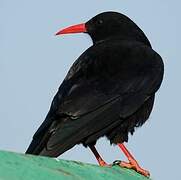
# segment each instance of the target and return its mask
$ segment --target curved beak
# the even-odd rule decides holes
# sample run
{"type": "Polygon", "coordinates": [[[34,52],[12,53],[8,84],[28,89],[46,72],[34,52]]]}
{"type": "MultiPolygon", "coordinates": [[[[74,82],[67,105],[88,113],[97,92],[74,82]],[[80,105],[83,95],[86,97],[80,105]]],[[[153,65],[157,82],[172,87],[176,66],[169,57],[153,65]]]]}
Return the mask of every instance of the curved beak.
{"type": "Polygon", "coordinates": [[[81,23],[83,24],[79,24],[68,27],[57,32],[55,35],[67,34],[74,33],[78,33],[87,32],[87,30],[85,26],[85,23],[81,23]]]}

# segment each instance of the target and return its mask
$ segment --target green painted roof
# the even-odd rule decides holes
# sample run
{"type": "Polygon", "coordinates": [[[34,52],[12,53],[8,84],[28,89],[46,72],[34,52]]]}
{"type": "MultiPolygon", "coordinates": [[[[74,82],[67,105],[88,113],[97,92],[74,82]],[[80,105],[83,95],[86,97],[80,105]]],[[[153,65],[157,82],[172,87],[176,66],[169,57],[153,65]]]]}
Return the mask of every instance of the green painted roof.
{"type": "Polygon", "coordinates": [[[104,179],[112,180],[110,179],[119,180],[148,180],[148,178],[144,177],[132,170],[130,170],[116,166],[112,167],[100,167],[96,165],[88,164],[83,163],[79,162],[63,160],[56,160],[56,159],[37,156],[26,155],[14,153],[10,152],[0,151],[0,180],[65,180],[63,179],[70,180],[93,180],[91,179],[98,180],[106,180],[104,179]]]}

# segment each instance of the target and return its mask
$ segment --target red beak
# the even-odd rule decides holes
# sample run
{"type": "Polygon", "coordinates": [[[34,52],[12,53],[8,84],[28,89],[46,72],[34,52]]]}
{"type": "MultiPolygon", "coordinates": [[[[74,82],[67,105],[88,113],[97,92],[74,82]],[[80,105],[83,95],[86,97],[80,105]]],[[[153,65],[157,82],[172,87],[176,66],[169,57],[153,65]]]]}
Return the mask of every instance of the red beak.
{"type": "Polygon", "coordinates": [[[75,25],[74,25],[59,31],[54,35],[68,34],[71,33],[76,33],[87,32],[86,28],[84,23],[81,24],[75,25]]]}

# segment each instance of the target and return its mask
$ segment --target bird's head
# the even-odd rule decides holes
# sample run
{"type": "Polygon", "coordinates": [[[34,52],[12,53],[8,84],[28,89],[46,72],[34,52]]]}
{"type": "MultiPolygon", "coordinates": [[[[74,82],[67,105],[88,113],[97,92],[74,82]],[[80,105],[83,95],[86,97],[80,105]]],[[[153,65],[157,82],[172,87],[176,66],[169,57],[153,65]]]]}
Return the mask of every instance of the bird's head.
{"type": "Polygon", "coordinates": [[[56,33],[56,35],[66,34],[73,33],[79,33],[83,32],[84,33],[88,33],[91,37],[94,43],[96,43],[104,40],[113,38],[130,39],[140,41],[150,46],[150,44],[147,38],[143,32],[131,19],[124,15],[120,13],[114,12],[104,12],[102,13],[97,15],[88,21],[88,22],[76,25],[71,26],[67,28],[61,30],[56,33]]]}

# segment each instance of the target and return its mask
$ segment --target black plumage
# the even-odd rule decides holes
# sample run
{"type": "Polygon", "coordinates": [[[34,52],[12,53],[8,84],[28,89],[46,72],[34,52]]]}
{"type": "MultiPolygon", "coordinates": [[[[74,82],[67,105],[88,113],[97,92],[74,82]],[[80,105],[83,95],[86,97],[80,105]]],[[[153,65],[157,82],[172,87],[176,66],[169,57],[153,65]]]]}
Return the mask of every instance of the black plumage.
{"type": "Polygon", "coordinates": [[[134,22],[124,15],[116,12],[106,12],[98,15],[88,21],[85,25],[87,32],[91,37],[94,45],[89,48],[75,61],[64,80],[60,86],[58,91],[54,98],[50,109],[46,118],[33,137],[33,139],[26,153],[55,157],[61,154],[71,148],[75,145],[81,143],[85,146],[94,145],[100,137],[105,136],[109,139],[111,143],[120,143],[127,142],[129,133],[133,134],[135,128],[143,125],[148,118],[152,110],[156,91],[158,90],[162,81],[164,69],[162,59],[152,48],[147,38],[143,32],[134,22]]]}

